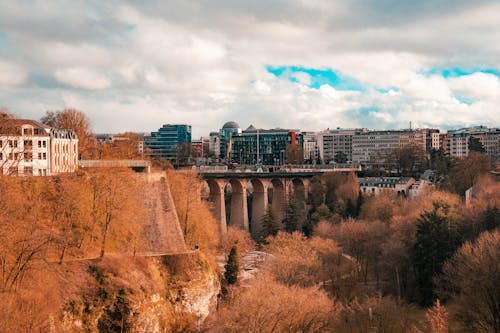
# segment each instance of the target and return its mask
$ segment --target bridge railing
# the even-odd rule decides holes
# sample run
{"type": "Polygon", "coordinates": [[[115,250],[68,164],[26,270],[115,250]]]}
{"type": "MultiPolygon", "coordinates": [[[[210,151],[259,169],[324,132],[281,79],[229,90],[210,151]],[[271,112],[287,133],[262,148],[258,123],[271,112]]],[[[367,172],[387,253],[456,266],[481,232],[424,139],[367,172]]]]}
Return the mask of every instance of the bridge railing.
{"type": "Polygon", "coordinates": [[[79,160],[78,163],[79,167],[83,168],[87,168],[110,167],[110,168],[115,167],[151,167],[151,162],[147,160],[79,160]]]}

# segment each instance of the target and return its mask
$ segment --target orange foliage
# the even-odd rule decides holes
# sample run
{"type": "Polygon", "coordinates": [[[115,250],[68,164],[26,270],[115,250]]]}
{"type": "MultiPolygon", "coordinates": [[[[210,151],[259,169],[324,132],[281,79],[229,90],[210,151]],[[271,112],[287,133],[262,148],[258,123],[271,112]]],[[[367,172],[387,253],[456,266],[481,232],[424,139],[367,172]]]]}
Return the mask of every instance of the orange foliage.
{"type": "Polygon", "coordinates": [[[191,247],[197,244],[202,251],[213,256],[216,254],[219,241],[219,228],[215,219],[210,210],[206,201],[201,200],[202,181],[198,178],[196,174],[188,172],[183,173],[172,170],[167,170],[167,178],[170,188],[183,234],[187,245],[191,247]]]}
{"type": "Polygon", "coordinates": [[[250,286],[235,291],[234,297],[219,310],[216,322],[210,331],[219,332],[332,332],[333,321],[338,317],[340,307],[332,302],[325,293],[313,288],[301,288],[297,286],[286,286],[278,283],[268,276],[263,276],[251,282],[250,286]]]}

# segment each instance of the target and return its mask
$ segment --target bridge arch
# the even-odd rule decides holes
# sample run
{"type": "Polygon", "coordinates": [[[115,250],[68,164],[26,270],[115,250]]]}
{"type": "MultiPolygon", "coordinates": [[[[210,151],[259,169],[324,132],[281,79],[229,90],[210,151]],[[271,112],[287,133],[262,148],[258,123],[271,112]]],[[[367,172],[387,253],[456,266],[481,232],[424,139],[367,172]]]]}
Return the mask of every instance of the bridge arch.
{"type": "Polygon", "coordinates": [[[226,233],[227,231],[226,210],[225,205],[225,190],[227,182],[223,180],[213,179],[205,179],[209,189],[209,200],[212,204],[212,209],[215,216],[219,223],[220,233],[226,233]]]}

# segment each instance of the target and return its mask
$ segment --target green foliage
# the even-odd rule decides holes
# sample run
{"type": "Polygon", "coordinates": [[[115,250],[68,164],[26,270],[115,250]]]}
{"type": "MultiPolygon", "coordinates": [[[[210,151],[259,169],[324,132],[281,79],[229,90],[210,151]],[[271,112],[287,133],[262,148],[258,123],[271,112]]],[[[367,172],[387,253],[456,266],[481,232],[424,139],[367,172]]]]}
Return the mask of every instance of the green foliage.
{"type": "Polygon", "coordinates": [[[347,155],[341,151],[338,151],[335,153],[334,160],[337,163],[346,163],[347,161],[347,155]]]}
{"type": "Polygon", "coordinates": [[[327,205],[323,204],[320,205],[320,206],[316,208],[314,212],[311,214],[311,218],[312,222],[317,223],[322,220],[329,220],[331,216],[331,214],[330,210],[327,205]]]}
{"type": "Polygon", "coordinates": [[[436,172],[437,180],[441,179],[446,176],[449,172],[453,165],[453,161],[450,157],[446,156],[443,149],[433,150],[430,153],[429,168],[436,172]]]}
{"type": "Polygon", "coordinates": [[[237,251],[237,247],[235,244],[231,249],[228,258],[227,262],[224,267],[225,267],[224,277],[227,284],[231,285],[236,284],[238,279],[239,265],[239,260],[237,251]]]}
{"type": "Polygon", "coordinates": [[[435,299],[435,286],[433,282],[433,278],[441,273],[442,267],[445,261],[451,257],[459,245],[457,234],[447,214],[448,206],[435,203],[433,211],[424,212],[418,220],[416,235],[416,240],[413,249],[412,257],[419,297],[420,304],[426,306],[431,305],[435,299]]]}
{"type": "Polygon", "coordinates": [[[125,332],[129,330],[129,325],[127,321],[131,311],[129,302],[126,298],[125,291],[122,289],[120,289],[113,303],[107,306],[106,306],[101,316],[98,321],[97,325],[99,332],[125,332]]]}
{"type": "Polygon", "coordinates": [[[308,197],[310,206],[311,205],[311,210],[316,210],[319,206],[325,203],[325,189],[322,182],[322,177],[318,176],[314,176],[311,180],[309,190],[309,195],[308,197]]]}
{"type": "Polygon", "coordinates": [[[305,219],[303,206],[302,208],[303,203],[299,202],[295,197],[291,196],[288,201],[285,208],[285,217],[284,221],[285,231],[290,232],[298,231],[302,230],[302,226],[305,219]]]}
{"type": "Polygon", "coordinates": [[[482,226],[484,229],[484,231],[490,231],[500,227],[500,209],[495,205],[492,207],[487,207],[487,208],[483,214],[482,219],[482,226]]]}
{"type": "Polygon", "coordinates": [[[484,147],[479,139],[471,136],[469,139],[468,146],[469,144],[469,151],[472,151],[481,153],[485,153],[486,151],[484,147]]]}
{"type": "Polygon", "coordinates": [[[266,213],[263,217],[262,220],[262,233],[261,237],[264,239],[268,237],[269,236],[276,236],[276,235],[280,229],[280,224],[273,211],[271,206],[269,205],[268,205],[266,213]]]}
{"type": "Polygon", "coordinates": [[[355,217],[357,213],[357,211],[356,206],[355,206],[350,198],[348,198],[346,203],[343,215],[344,218],[351,217],[355,217]]]}

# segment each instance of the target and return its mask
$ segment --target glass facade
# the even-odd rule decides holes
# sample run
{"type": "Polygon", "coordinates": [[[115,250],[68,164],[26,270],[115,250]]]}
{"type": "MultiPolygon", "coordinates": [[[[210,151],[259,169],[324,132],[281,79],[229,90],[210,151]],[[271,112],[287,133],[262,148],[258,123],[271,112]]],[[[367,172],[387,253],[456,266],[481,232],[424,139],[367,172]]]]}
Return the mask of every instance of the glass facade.
{"type": "Polygon", "coordinates": [[[151,149],[150,156],[157,159],[162,159],[175,160],[177,156],[177,150],[180,144],[185,143],[191,144],[191,125],[175,125],[165,124],[157,132],[151,132],[151,136],[145,136],[144,141],[147,147],[151,149]]]}
{"type": "Polygon", "coordinates": [[[244,131],[240,134],[232,137],[232,160],[237,163],[244,164],[255,164],[260,163],[268,165],[280,165],[286,163],[286,152],[288,147],[293,143],[302,148],[302,135],[292,130],[283,129],[261,130],[252,129],[244,131]],[[259,143],[257,146],[257,139],[259,143]]]}

